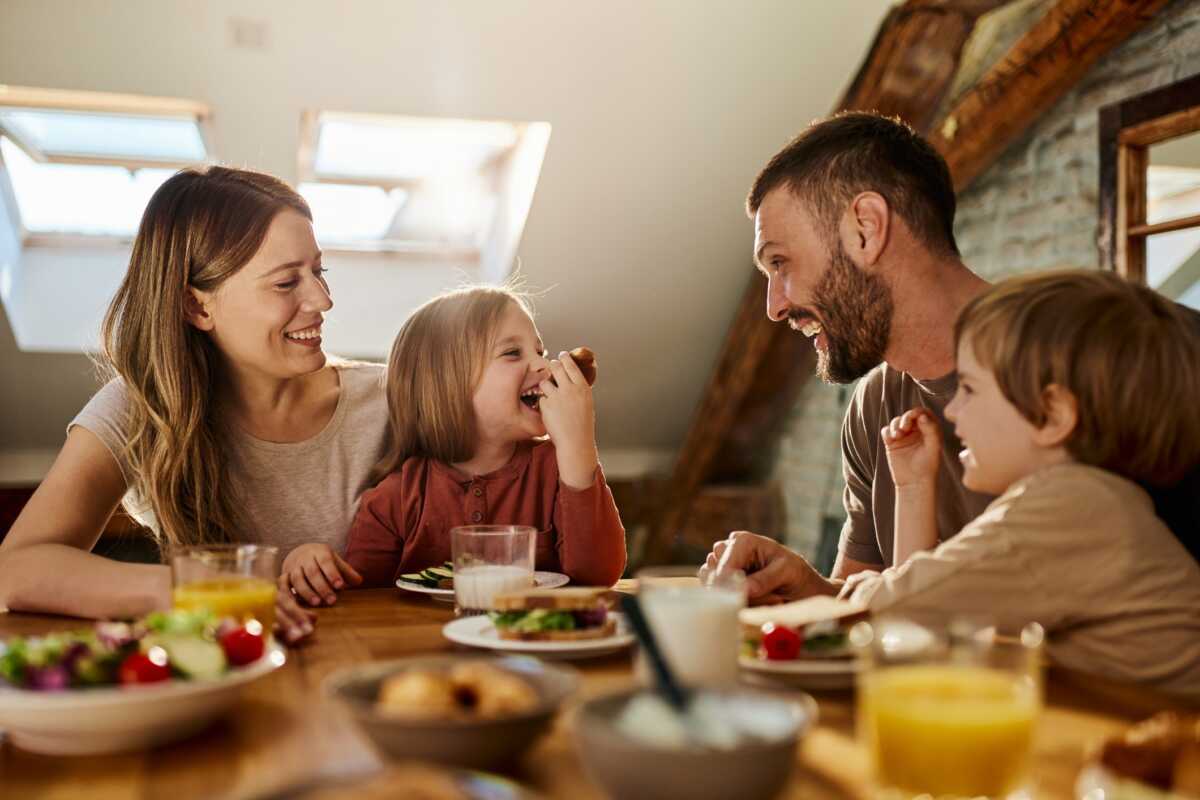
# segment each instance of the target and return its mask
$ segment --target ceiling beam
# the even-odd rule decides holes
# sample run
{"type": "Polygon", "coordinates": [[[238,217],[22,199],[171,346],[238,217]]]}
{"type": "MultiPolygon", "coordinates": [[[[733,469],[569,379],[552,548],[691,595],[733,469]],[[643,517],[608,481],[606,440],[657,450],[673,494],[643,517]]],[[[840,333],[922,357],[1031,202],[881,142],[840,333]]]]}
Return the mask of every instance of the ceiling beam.
{"type": "Polygon", "coordinates": [[[953,106],[941,121],[934,126],[932,140],[948,162],[957,192],[962,191],[1084,76],[1096,61],[1143,27],[1170,0],[1060,0],[1021,37],[953,106]]]}

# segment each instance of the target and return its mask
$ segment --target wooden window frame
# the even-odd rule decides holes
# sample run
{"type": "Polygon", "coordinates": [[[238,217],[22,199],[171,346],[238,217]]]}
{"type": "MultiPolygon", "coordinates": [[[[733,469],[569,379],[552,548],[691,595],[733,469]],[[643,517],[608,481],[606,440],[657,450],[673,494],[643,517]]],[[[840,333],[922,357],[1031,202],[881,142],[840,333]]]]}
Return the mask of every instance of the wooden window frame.
{"type": "Polygon", "coordinates": [[[1200,214],[1147,225],[1147,170],[1150,146],[1173,138],[1200,131],[1200,74],[1153,91],[1101,108],[1099,123],[1100,171],[1100,236],[1101,266],[1141,283],[1146,283],[1146,242],[1149,236],[1200,226],[1200,214]]]}
{"type": "MultiPolygon", "coordinates": [[[[0,107],[14,107],[73,112],[91,112],[155,117],[172,116],[194,118],[197,124],[206,156],[204,163],[214,163],[212,113],[206,104],[188,99],[17,86],[0,84],[0,107]]],[[[0,192],[4,193],[7,206],[13,210],[19,238],[23,246],[42,248],[64,248],[81,247],[110,249],[128,246],[134,240],[132,235],[69,233],[37,233],[27,230],[20,218],[19,211],[3,160],[0,155],[0,192]]],[[[46,163],[111,166],[123,167],[131,171],[145,168],[162,169],[181,169],[196,164],[168,159],[160,160],[98,157],[82,155],[46,154],[13,132],[5,131],[4,135],[36,161],[46,163]]]]}

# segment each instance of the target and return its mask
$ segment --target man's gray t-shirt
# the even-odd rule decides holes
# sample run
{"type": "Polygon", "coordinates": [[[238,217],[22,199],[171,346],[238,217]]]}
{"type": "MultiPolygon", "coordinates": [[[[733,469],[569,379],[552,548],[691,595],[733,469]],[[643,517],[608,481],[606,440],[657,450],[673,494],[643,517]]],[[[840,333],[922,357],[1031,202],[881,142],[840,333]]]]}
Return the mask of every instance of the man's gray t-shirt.
{"type": "Polygon", "coordinates": [[[937,484],[937,528],[939,542],[951,538],[983,511],[994,498],[968,490],[962,484],[962,466],[958,456],[963,446],[943,414],[957,389],[955,373],[937,379],[920,381],[883,363],[875,368],[860,381],[845,415],[842,428],[843,471],[846,484],[843,496],[847,519],[842,531],[839,549],[848,558],[885,568],[893,565],[895,490],[880,432],[894,417],[918,406],[931,410],[940,421],[943,440],[942,461],[937,484]]]}

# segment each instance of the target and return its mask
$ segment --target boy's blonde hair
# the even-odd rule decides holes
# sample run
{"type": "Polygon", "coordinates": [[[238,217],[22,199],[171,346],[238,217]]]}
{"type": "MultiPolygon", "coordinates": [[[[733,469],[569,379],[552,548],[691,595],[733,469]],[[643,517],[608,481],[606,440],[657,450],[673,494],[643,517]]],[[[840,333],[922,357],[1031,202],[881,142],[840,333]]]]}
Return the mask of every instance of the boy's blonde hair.
{"type": "Polygon", "coordinates": [[[386,452],[372,472],[372,484],[400,468],[407,458],[420,455],[447,463],[466,461],[474,454],[477,430],[472,398],[484,370],[499,320],[509,304],[515,304],[532,317],[532,312],[527,296],[513,287],[470,286],[444,293],[422,305],[403,324],[390,350],[386,381],[389,421],[386,452]]]}
{"type": "Polygon", "coordinates": [[[1200,460],[1200,334],[1185,310],[1146,287],[1131,283],[1111,272],[1074,270],[1024,276],[1005,280],[969,303],[955,323],[956,346],[966,336],[978,361],[993,372],[1004,396],[1036,427],[1046,423],[1045,392],[1053,383],[1071,392],[1078,402],[1078,421],[1064,447],[1079,462],[1106,469],[1137,481],[1158,485],[1172,485],[1200,460]]]}

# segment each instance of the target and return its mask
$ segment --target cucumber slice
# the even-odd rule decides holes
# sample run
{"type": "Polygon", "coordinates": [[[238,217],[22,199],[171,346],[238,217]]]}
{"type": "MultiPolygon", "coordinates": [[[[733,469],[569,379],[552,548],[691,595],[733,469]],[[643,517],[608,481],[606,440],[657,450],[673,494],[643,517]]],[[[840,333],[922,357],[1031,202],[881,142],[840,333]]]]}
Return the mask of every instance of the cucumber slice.
{"type": "Polygon", "coordinates": [[[419,573],[410,573],[408,574],[402,574],[399,578],[403,581],[413,583],[422,583],[426,580],[423,575],[419,573]]]}
{"type": "Polygon", "coordinates": [[[215,679],[221,677],[227,669],[227,661],[223,650],[217,643],[193,636],[178,634],[161,634],[144,637],[141,644],[143,652],[150,647],[159,646],[166,651],[171,667],[185,676],[194,679],[215,679]]]}
{"type": "Polygon", "coordinates": [[[453,570],[443,567],[437,566],[439,567],[431,567],[423,572],[436,576],[439,579],[448,579],[453,578],[453,570]]]}

